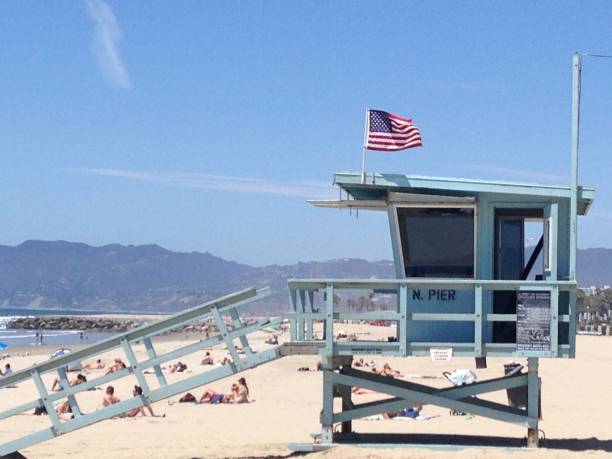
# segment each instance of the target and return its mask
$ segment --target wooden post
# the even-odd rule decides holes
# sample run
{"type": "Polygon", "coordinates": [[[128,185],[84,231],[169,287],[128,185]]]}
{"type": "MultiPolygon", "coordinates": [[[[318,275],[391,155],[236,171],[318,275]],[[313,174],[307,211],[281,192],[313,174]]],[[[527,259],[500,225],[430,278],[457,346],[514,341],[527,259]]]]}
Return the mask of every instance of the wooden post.
{"type": "Polygon", "coordinates": [[[528,391],[527,398],[527,413],[529,418],[537,420],[536,421],[535,427],[528,428],[527,439],[527,446],[531,448],[537,448],[539,444],[538,427],[540,396],[540,387],[538,373],[538,358],[528,358],[528,382],[527,387],[528,391]]]}

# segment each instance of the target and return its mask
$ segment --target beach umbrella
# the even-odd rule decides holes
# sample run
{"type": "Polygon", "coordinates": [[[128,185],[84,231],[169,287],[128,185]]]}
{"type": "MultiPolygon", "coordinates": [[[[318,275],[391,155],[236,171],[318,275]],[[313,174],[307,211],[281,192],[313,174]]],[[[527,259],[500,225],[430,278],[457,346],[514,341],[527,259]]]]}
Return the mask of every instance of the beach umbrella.
{"type": "Polygon", "coordinates": [[[51,354],[51,358],[56,358],[70,353],[71,351],[71,349],[62,347],[58,349],[51,354]]]}
{"type": "Polygon", "coordinates": [[[8,346],[7,344],[0,342],[0,350],[5,350],[8,346]]]}
{"type": "MultiPolygon", "coordinates": [[[[65,368],[66,371],[79,371],[82,369],[82,365],[80,361],[73,361],[75,362],[70,362],[65,368]]],[[[71,349],[62,347],[62,348],[57,349],[51,356],[51,358],[56,358],[58,357],[67,355],[71,353],[71,349]]]]}

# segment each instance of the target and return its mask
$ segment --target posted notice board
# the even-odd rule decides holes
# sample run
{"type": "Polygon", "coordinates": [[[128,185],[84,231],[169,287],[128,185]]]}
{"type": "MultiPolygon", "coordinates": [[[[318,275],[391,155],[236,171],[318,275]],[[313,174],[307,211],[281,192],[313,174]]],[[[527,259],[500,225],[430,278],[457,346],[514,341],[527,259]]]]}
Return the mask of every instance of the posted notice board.
{"type": "Polygon", "coordinates": [[[517,350],[522,351],[550,351],[550,292],[534,291],[518,291],[517,296],[517,350]]]}

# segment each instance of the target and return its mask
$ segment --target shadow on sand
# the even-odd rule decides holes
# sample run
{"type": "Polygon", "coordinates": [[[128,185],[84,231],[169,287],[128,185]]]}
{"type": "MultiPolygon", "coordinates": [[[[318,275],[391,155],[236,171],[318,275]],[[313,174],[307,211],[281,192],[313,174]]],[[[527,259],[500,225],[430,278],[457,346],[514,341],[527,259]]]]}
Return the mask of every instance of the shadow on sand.
{"type": "MultiPolygon", "coordinates": [[[[358,443],[381,444],[388,443],[396,445],[432,445],[456,447],[490,447],[513,448],[526,448],[526,438],[483,436],[455,435],[423,434],[352,434],[348,436],[338,436],[336,442],[344,444],[358,443]]],[[[588,438],[565,438],[561,439],[555,438],[540,439],[540,447],[555,450],[582,451],[592,450],[608,452],[612,452],[612,439],[602,440],[595,437],[588,438]]]]}

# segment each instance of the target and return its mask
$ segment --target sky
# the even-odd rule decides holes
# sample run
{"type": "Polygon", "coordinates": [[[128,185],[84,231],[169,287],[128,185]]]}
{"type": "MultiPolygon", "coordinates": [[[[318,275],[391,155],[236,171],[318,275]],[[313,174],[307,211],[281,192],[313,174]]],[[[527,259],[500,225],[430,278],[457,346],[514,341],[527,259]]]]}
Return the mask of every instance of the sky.
{"type": "MultiPolygon", "coordinates": [[[[29,239],[80,241],[90,244],[158,244],[171,250],[211,252],[217,256],[257,266],[348,257],[376,260],[392,258],[385,214],[361,212],[358,219],[345,211],[313,208],[305,199],[338,197],[331,185],[334,171],[359,171],[366,106],[410,117],[421,130],[424,147],[391,153],[368,152],[367,171],[558,184],[569,184],[571,100],[571,58],[574,51],[612,55],[612,3],[605,1],[472,2],[380,1],[123,2],[106,0],[64,1],[51,2],[0,2],[0,191],[2,207],[1,244],[14,245],[29,239]]],[[[610,179],[612,136],[612,59],[587,58],[583,61],[580,184],[596,187],[596,199],[589,216],[579,220],[579,247],[612,247],[612,184],[610,179]]]]}

